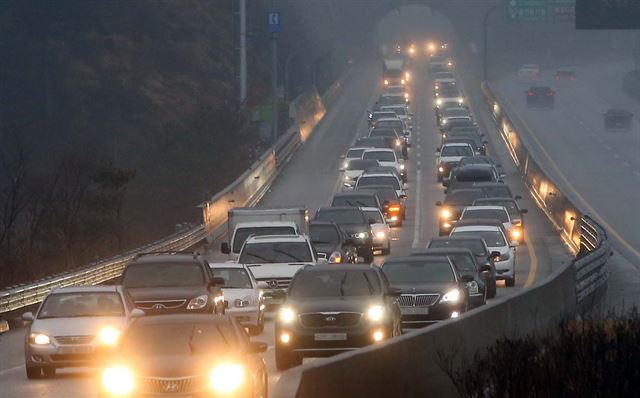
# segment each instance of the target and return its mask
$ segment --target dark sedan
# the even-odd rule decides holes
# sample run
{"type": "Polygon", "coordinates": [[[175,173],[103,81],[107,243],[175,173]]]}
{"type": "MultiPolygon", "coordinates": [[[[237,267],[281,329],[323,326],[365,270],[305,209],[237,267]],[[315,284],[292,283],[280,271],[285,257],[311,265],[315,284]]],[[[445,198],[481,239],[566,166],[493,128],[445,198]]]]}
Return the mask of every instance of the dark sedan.
{"type": "Polygon", "coordinates": [[[353,239],[347,236],[341,228],[334,221],[312,221],[309,225],[309,234],[312,243],[319,255],[324,254],[329,263],[356,263],[357,259],[357,252],[353,243],[353,239]]]}
{"type": "Polygon", "coordinates": [[[439,235],[448,235],[450,232],[454,222],[459,219],[464,208],[471,205],[476,199],[488,196],[482,189],[474,188],[462,188],[460,189],[452,189],[448,191],[444,201],[440,201],[436,202],[436,206],[440,207],[439,216],[439,235]]]}
{"type": "Polygon", "coordinates": [[[368,263],[372,262],[374,258],[373,251],[373,239],[370,225],[374,223],[369,221],[363,211],[357,207],[344,207],[327,207],[318,209],[315,216],[314,220],[319,221],[332,221],[342,228],[353,241],[357,250],[358,256],[364,257],[364,261],[368,263]]]}
{"type": "Polygon", "coordinates": [[[230,316],[221,316],[176,314],[144,317],[136,319],[130,326],[123,337],[117,352],[101,374],[100,397],[203,397],[246,397],[251,398],[266,397],[268,380],[266,366],[260,354],[266,350],[266,343],[251,343],[246,333],[230,316]]]}
{"type": "Polygon", "coordinates": [[[436,322],[457,317],[468,309],[469,303],[466,283],[473,281],[473,276],[462,276],[447,256],[407,256],[405,257],[391,257],[382,265],[382,269],[393,288],[400,290],[401,294],[399,301],[402,318],[403,327],[420,327],[436,322]]]}
{"type": "Polygon", "coordinates": [[[451,170],[450,174],[448,179],[443,179],[443,185],[452,188],[472,187],[474,183],[481,182],[502,182],[503,175],[499,173],[497,169],[493,166],[488,164],[475,164],[473,165],[459,166],[451,170]]]}
{"type": "Polygon", "coordinates": [[[544,107],[553,108],[556,94],[554,90],[549,87],[531,87],[526,93],[526,101],[528,107],[544,107]]]}
{"type": "Polygon", "coordinates": [[[375,266],[354,265],[346,267],[324,266],[308,266],[297,272],[288,289],[285,302],[279,311],[275,323],[275,345],[276,367],[282,370],[301,364],[303,357],[320,356],[327,356],[384,341],[401,334],[401,316],[397,301],[399,293],[390,288],[380,269],[375,266]]]}
{"type": "Polygon", "coordinates": [[[385,185],[372,185],[370,186],[361,187],[356,190],[372,191],[375,192],[382,201],[383,209],[383,213],[388,224],[395,226],[402,226],[403,221],[406,217],[404,196],[399,196],[393,186],[385,185]]]}

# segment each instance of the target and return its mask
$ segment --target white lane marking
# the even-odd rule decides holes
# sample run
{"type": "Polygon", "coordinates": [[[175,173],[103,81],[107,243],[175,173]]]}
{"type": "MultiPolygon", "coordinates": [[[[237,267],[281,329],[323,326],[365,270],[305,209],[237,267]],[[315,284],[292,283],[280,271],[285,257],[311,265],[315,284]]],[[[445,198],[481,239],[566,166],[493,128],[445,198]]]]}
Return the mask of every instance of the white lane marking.
{"type": "Polygon", "coordinates": [[[19,365],[21,366],[18,366],[6,369],[0,371],[0,375],[3,375],[14,371],[20,369],[24,367],[24,365],[19,365]]]}
{"type": "Polygon", "coordinates": [[[416,164],[419,168],[421,166],[421,162],[419,159],[416,163],[416,164]]]}
{"type": "Polygon", "coordinates": [[[620,155],[616,153],[613,154],[615,155],[613,155],[615,159],[620,159],[620,155]]]}
{"type": "Polygon", "coordinates": [[[420,198],[421,192],[421,171],[419,168],[416,173],[416,181],[415,206],[414,236],[414,239],[412,244],[412,248],[417,248],[420,243],[420,222],[421,218],[420,216],[421,202],[420,198]]]}
{"type": "Polygon", "coordinates": [[[417,154],[416,152],[416,157],[419,157],[417,158],[421,157],[421,153],[419,151],[417,154]]]}
{"type": "Polygon", "coordinates": [[[418,143],[416,146],[418,150],[421,148],[421,145],[418,143]]]}

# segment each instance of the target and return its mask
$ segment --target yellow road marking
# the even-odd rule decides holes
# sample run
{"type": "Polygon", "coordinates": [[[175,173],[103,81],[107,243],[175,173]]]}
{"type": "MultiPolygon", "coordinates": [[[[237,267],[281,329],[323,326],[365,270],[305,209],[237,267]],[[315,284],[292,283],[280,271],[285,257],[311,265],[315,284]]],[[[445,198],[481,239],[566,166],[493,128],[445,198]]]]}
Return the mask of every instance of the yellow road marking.
{"type": "Polygon", "coordinates": [[[535,280],[537,271],[538,261],[534,246],[526,233],[525,234],[524,240],[528,250],[530,258],[530,266],[528,276],[526,281],[523,288],[527,288],[531,286],[535,280]]]}

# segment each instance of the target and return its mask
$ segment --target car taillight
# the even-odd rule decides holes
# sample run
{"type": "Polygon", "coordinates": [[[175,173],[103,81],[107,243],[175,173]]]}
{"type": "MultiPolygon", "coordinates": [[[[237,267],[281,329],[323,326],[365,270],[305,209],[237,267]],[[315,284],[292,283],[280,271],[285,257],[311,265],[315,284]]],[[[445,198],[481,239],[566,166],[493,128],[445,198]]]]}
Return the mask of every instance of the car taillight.
{"type": "Polygon", "coordinates": [[[555,76],[555,80],[559,81],[560,79],[560,77],[559,76],[555,76]]]}
{"type": "Polygon", "coordinates": [[[553,91],[549,91],[547,94],[547,95],[552,96],[556,95],[555,94],[555,92],[553,91]]]}
{"type": "Polygon", "coordinates": [[[398,206],[391,206],[387,209],[391,212],[396,212],[400,211],[401,208],[398,206]]]}
{"type": "Polygon", "coordinates": [[[533,96],[534,94],[534,93],[530,91],[526,94],[528,94],[528,96],[533,96]]]}

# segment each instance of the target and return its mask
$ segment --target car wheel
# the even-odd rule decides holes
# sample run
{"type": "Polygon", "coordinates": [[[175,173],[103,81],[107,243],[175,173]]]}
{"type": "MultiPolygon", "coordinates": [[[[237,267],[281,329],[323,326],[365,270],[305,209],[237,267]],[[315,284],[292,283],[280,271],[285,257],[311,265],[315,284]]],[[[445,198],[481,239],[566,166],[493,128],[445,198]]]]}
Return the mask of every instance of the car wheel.
{"type": "Polygon", "coordinates": [[[43,367],[42,370],[43,376],[47,378],[51,378],[55,377],[56,373],[56,368],[52,367],[43,367]]]}
{"type": "Polygon", "coordinates": [[[276,363],[276,367],[278,370],[283,371],[295,366],[302,364],[302,357],[298,354],[295,353],[290,350],[282,348],[277,344],[275,350],[276,363]]]}
{"type": "Polygon", "coordinates": [[[36,379],[40,378],[42,371],[43,370],[39,367],[35,366],[29,366],[27,365],[25,366],[27,378],[30,379],[36,379]]]}
{"type": "Polygon", "coordinates": [[[515,275],[514,277],[507,279],[505,279],[505,284],[507,287],[511,287],[515,286],[515,275]]]}
{"type": "Polygon", "coordinates": [[[381,250],[382,255],[389,255],[391,252],[391,247],[390,240],[388,240],[387,244],[387,248],[381,250]]]}

